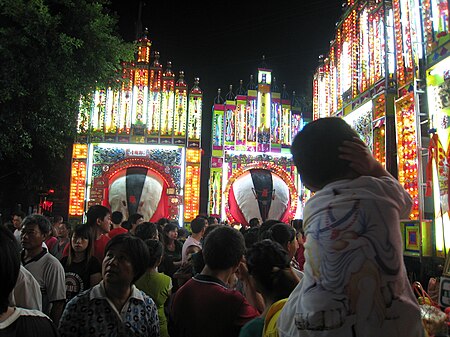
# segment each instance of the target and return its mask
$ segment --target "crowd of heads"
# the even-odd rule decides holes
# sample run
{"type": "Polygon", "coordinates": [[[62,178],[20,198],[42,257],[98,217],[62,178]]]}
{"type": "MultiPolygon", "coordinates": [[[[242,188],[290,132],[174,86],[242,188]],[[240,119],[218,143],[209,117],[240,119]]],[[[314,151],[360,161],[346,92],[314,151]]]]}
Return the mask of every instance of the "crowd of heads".
{"type": "Polygon", "coordinates": [[[213,271],[219,271],[231,268],[236,269],[246,258],[249,274],[253,276],[261,292],[276,288],[281,288],[270,296],[276,298],[286,295],[294,283],[283,277],[273,277],[287,272],[292,257],[287,247],[296,235],[294,228],[277,220],[269,220],[262,222],[257,218],[250,219],[248,224],[239,230],[215,217],[199,215],[185,227],[180,227],[178,223],[168,218],[162,218],[154,222],[146,221],[141,214],[133,214],[126,220],[120,211],[111,212],[106,206],[94,205],[86,211],[86,222],[71,224],[58,215],[52,218],[37,214],[27,215],[17,211],[13,218],[14,230],[21,230],[21,248],[13,235],[13,228],[1,227],[0,243],[3,252],[0,256],[0,267],[2,275],[8,275],[5,285],[0,291],[0,311],[8,309],[8,297],[15,285],[20,264],[19,251],[23,248],[29,250],[42,246],[50,237],[66,236],[68,241],[65,253],[65,265],[69,266],[80,260],[80,253],[86,261],[97,258],[95,244],[98,239],[109,235],[110,230],[121,228],[123,235],[111,236],[105,244],[99,274],[106,288],[134,284],[147,270],[159,270],[164,272],[166,255],[171,255],[169,248],[175,241],[183,243],[190,235],[201,241],[201,248],[193,253],[190,272],[193,276],[202,272],[205,267],[213,271]]]}

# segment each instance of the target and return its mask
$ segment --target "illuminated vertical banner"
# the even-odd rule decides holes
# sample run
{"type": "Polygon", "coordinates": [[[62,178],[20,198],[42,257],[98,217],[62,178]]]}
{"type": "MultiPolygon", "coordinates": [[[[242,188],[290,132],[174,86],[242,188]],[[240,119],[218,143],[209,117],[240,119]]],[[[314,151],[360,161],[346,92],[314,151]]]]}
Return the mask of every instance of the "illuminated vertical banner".
{"type": "Polygon", "coordinates": [[[246,108],[247,126],[247,151],[256,151],[257,131],[257,94],[256,90],[248,90],[248,99],[246,108]]]}
{"type": "Polygon", "coordinates": [[[282,116],[281,120],[282,126],[281,141],[282,147],[289,147],[291,144],[292,131],[291,126],[292,126],[290,101],[286,99],[282,99],[280,103],[281,114],[282,116]]]}
{"type": "Polygon", "coordinates": [[[175,89],[175,102],[174,125],[174,140],[177,144],[181,143],[185,143],[186,135],[186,124],[188,105],[188,100],[187,85],[184,80],[184,72],[180,70],[179,78],[176,84],[175,89]]]}
{"type": "Polygon", "coordinates": [[[159,134],[160,127],[161,111],[161,105],[162,97],[161,93],[162,79],[162,72],[163,74],[162,66],[159,62],[159,53],[155,51],[154,61],[150,68],[149,77],[149,95],[147,113],[147,132],[153,142],[157,142],[157,138],[159,134]]]}
{"type": "Polygon", "coordinates": [[[147,122],[148,97],[149,81],[149,70],[148,66],[150,61],[150,51],[151,43],[147,36],[145,31],[145,35],[137,41],[138,48],[137,59],[137,63],[134,69],[133,97],[132,114],[132,123],[134,127],[142,130],[147,122]]]}
{"type": "Polygon", "coordinates": [[[122,89],[120,93],[120,109],[118,117],[118,125],[120,134],[129,134],[130,132],[132,117],[131,118],[132,110],[132,93],[134,74],[132,70],[131,65],[127,64],[123,64],[123,78],[122,89]]]}
{"type": "Polygon", "coordinates": [[[331,112],[332,112],[331,108],[330,85],[330,70],[329,72],[330,67],[329,58],[324,59],[324,75],[322,83],[321,83],[323,87],[323,102],[324,107],[322,112],[323,112],[325,116],[330,116],[331,112]]]}
{"type": "Polygon", "coordinates": [[[373,147],[372,151],[375,158],[386,168],[386,138],[385,133],[386,125],[385,127],[386,105],[386,97],[384,93],[374,99],[374,107],[373,111],[374,115],[373,130],[373,147]]]}
{"type": "MultiPolygon", "coordinates": [[[[213,105],[212,128],[212,153],[210,173],[209,192],[209,214],[215,216],[221,216],[222,204],[222,182],[224,173],[223,168],[224,142],[224,115],[225,105],[223,104],[223,100],[219,100],[213,105]]],[[[220,96],[220,90],[219,92],[219,98],[220,96]]]]}
{"type": "Polygon", "coordinates": [[[343,104],[342,96],[341,94],[342,90],[341,69],[342,47],[342,29],[343,31],[342,25],[337,29],[336,33],[335,44],[335,55],[336,77],[336,89],[337,105],[337,109],[341,109],[343,104]]]}
{"type": "Polygon", "coordinates": [[[105,118],[106,93],[106,90],[102,89],[97,89],[94,95],[94,104],[92,120],[92,128],[94,132],[104,132],[105,118]]]}
{"type": "MultiPolygon", "coordinates": [[[[404,58],[405,79],[406,83],[414,79],[414,64],[415,62],[413,53],[418,47],[413,45],[413,40],[416,36],[413,27],[415,23],[413,12],[411,8],[410,9],[411,4],[408,0],[400,1],[401,7],[401,15],[402,29],[403,43],[402,54],[404,58]]],[[[415,4],[412,5],[415,6],[415,4]]],[[[421,49],[421,47],[418,48],[421,49]]],[[[417,62],[418,65],[418,59],[417,62]]]]}
{"type": "Polygon", "coordinates": [[[384,21],[384,10],[382,6],[375,11],[371,13],[369,17],[370,31],[371,34],[370,39],[371,61],[371,66],[370,73],[371,71],[370,84],[372,85],[379,81],[380,79],[384,77],[385,71],[385,48],[384,21]]]}
{"type": "Polygon", "coordinates": [[[351,98],[355,98],[358,94],[358,48],[357,27],[357,11],[353,9],[349,17],[350,18],[349,25],[350,25],[349,32],[350,41],[351,73],[351,98]]]}
{"type": "Polygon", "coordinates": [[[262,152],[269,151],[270,147],[270,134],[271,112],[271,95],[270,88],[271,76],[270,72],[259,69],[258,74],[258,96],[257,100],[258,104],[257,109],[258,107],[257,124],[258,129],[257,146],[257,151],[262,152]]]}
{"type": "Polygon", "coordinates": [[[395,102],[397,145],[398,175],[398,180],[413,199],[413,207],[410,216],[411,220],[420,220],[419,207],[419,193],[418,178],[419,174],[418,165],[417,141],[416,114],[415,108],[414,93],[410,92],[395,102]]]}
{"type": "MultiPolygon", "coordinates": [[[[292,111],[291,115],[291,119],[290,138],[290,145],[298,132],[300,132],[303,126],[303,121],[301,113],[294,113],[294,111],[292,111]]],[[[295,181],[295,177],[293,177],[294,182],[295,181]]]]}
{"type": "Polygon", "coordinates": [[[368,9],[364,7],[359,14],[359,47],[358,70],[359,68],[358,77],[359,75],[358,84],[358,91],[361,93],[368,89],[369,79],[369,58],[370,54],[369,41],[369,34],[368,9]]]}
{"type": "Polygon", "coordinates": [[[148,89],[148,69],[145,67],[138,67],[135,71],[133,91],[133,95],[132,124],[138,126],[142,126],[146,124],[147,111],[148,89]]]}
{"type": "Polygon", "coordinates": [[[167,62],[167,68],[163,75],[162,86],[162,106],[160,126],[161,143],[165,143],[172,142],[168,139],[172,137],[173,127],[174,105],[175,101],[174,94],[174,84],[175,79],[174,75],[171,70],[171,62],[167,62]]]}
{"type": "MultiPolygon", "coordinates": [[[[276,152],[281,152],[281,144],[283,143],[284,133],[284,125],[286,124],[284,120],[285,116],[282,114],[281,101],[281,97],[280,93],[276,92],[272,92],[272,99],[270,107],[270,127],[271,147],[271,151],[276,152]]],[[[288,124],[290,124],[290,119],[288,116],[288,124]]]]}
{"type": "Polygon", "coordinates": [[[329,70],[328,68],[329,76],[329,83],[330,105],[330,109],[329,107],[330,114],[334,114],[337,110],[339,101],[338,100],[338,92],[337,90],[338,76],[336,64],[335,46],[333,45],[330,50],[329,57],[328,56],[329,64],[329,70]]]}
{"type": "Polygon", "coordinates": [[[223,200],[222,201],[223,193],[223,187],[222,182],[223,172],[221,167],[219,168],[211,168],[211,172],[209,188],[210,201],[209,206],[209,214],[216,216],[220,216],[221,213],[223,200]]]}
{"type": "MultiPolygon", "coordinates": [[[[328,101],[327,94],[327,87],[328,87],[327,83],[328,79],[327,72],[327,67],[324,63],[323,65],[317,68],[316,74],[314,93],[315,98],[314,105],[314,119],[316,119],[329,116],[329,107],[327,101],[328,101]]],[[[341,97],[343,95],[338,95],[341,97]]]]}
{"type": "MultiPolygon", "coordinates": [[[[395,35],[394,30],[394,20],[393,9],[389,8],[386,12],[385,23],[385,41],[384,54],[386,58],[387,62],[384,71],[385,71],[384,76],[389,79],[388,84],[393,87],[392,83],[395,75],[396,69],[396,60],[395,56],[396,50],[395,52],[396,45],[394,35],[395,35]]],[[[410,56],[411,54],[411,50],[409,50],[410,56]]]]}
{"type": "Polygon", "coordinates": [[[88,144],[74,144],[73,148],[71,170],[70,192],[69,195],[69,215],[72,216],[82,217],[84,213],[85,190],[86,184],[87,161],[88,149],[88,144]]]}
{"type": "Polygon", "coordinates": [[[404,41],[405,37],[402,34],[402,27],[403,29],[402,20],[402,12],[400,8],[400,0],[393,0],[394,22],[395,40],[397,55],[396,62],[397,78],[397,82],[399,87],[404,86],[406,82],[405,71],[405,66],[403,54],[404,54],[404,47],[405,43],[404,41]]]}
{"type": "Polygon", "coordinates": [[[319,108],[319,100],[320,94],[319,87],[320,75],[320,71],[321,67],[319,66],[316,71],[313,78],[312,90],[313,94],[312,107],[313,105],[313,120],[315,120],[319,118],[320,111],[319,108]]]}
{"type": "Polygon", "coordinates": [[[200,170],[201,154],[201,150],[199,149],[188,148],[186,151],[186,163],[187,161],[186,170],[185,186],[184,195],[185,204],[184,211],[184,220],[188,222],[192,221],[199,213],[200,197],[200,170]]]}
{"type": "MultiPolygon", "coordinates": [[[[340,64],[340,72],[339,76],[340,82],[340,90],[339,94],[346,100],[348,101],[349,95],[351,93],[352,83],[352,76],[353,72],[352,65],[352,49],[353,45],[352,36],[352,16],[348,16],[343,23],[341,29],[342,33],[341,34],[342,41],[339,60],[340,64]]],[[[326,81],[324,81],[324,85],[326,85],[326,81]]]]}
{"type": "Polygon", "coordinates": [[[119,105],[119,97],[120,95],[119,90],[113,90],[108,87],[106,100],[105,119],[105,132],[112,134],[116,133],[117,129],[117,117],[119,113],[120,106],[119,105]]]}
{"type": "Polygon", "coordinates": [[[420,61],[414,57],[422,58],[422,47],[415,45],[421,42],[421,35],[417,30],[416,26],[420,25],[420,16],[418,19],[416,6],[419,7],[419,5],[410,0],[394,0],[393,5],[394,28],[395,34],[395,47],[397,52],[396,65],[396,70],[398,86],[401,87],[413,80],[414,74],[414,64],[420,61]]]}
{"type": "Polygon", "coordinates": [[[242,151],[246,151],[246,130],[247,132],[246,125],[246,103],[247,97],[243,95],[237,95],[236,100],[236,114],[235,118],[236,124],[236,150],[242,151]]]}
{"type": "Polygon", "coordinates": [[[199,78],[195,78],[193,87],[190,92],[189,97],[189,103],[188,130],[188,147],[200,147],[201,133],[202,115],[203,97],[203,93],[199,85],[199,78]]]}
{"type": "Polygon", "coordinates": [[[221,157],[224,144],[224,104],[215,104],[214,106],[212,122],[212,144],[213,156],[215,155],[215,151],[221,151],[217,154],[221,157]]]}
{"type": "Polygon", "coordinates": [[[230,100],[226,100],[225,105],[224,115],[225,119],[225,149],[228,150],[234,150],[235,144],[235,114],[236,106],[234,102],[230,100]]]}

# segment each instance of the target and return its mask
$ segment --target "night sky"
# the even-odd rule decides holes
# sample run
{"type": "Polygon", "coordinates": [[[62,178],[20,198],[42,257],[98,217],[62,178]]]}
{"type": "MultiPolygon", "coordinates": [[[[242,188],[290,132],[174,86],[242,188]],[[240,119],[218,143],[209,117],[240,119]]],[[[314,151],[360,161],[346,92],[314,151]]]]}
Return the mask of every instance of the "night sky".
{"type": "MultiPolygon", "coordinates": [[[[140,36],[136,33],[147,27],[152,45],[152,51],[160,52],[160,61],[165,68],[167,61],[172,61],[172,68],[178,80],[178,71],[184,70],[186,83],[191,89],[195,77],[199,77],[204,100],[202,130],[202,146],[204,153],[202,164],[202,181],[208,181],[211,132],[211,108],[219,87],[222,91],[222,97],[226,96],[231,84],[236,91],[241,79],[245,87],[252,74],[255,78],[264,54],[266,66],[270,68],[280,87],[285,84],[289,94],[312,96],[312,78],[318,63],[319,55],[328,53],[330,40],[334,39],[336,26],[342,15],[342,3],[346,0],[291,0],[256,1],[250,0],[215,2],[187,1],[180,3],[173,1],[143,1],[142,11],[139,17],[139,0],[112,0],[111,10],[119,16],[119,32],[125,41],[134,41],[140,36]]],[[[206,212],[208,192],[206,183],[202,183],[201,200],[202,212],[206,212]]]]}
{"type": "MultiPolygon", "coordinates": [[[[205,110],[213,104],[211,100],[217,93],[217,89],[221,87],[223,96],[227,94],[230,83],[236,89],[241,79],[246,85],[252,73],[255,77],[264,54],[268,68],[271,68],[279,86],[285,84],[289,93],[295,90],[297,94],[311,95],[312,87],[312,76],[317,65],[319,55],[328,53],[329,41],[334,38],[336,25],[342,13],[342,0],[252,1],[243,0],[215,2],[185,1],[180,4],[173,1],[143,1],[141,20],[143,28],[150,30],[148,36],[152,43],[152,49],[160,52],[162,65],[171,60],[173,69],[178,77],[178,71],[183,70],[188,85],[192,86],[194,77],[200,77],[200,86],[205,92],[205,110]]],[[[136,24],[138,20],[139,0],[115,1],[112,5],[112,9],[119,15],[119,27],[122,37],[127,41],[136,40],[136,24]]]]}

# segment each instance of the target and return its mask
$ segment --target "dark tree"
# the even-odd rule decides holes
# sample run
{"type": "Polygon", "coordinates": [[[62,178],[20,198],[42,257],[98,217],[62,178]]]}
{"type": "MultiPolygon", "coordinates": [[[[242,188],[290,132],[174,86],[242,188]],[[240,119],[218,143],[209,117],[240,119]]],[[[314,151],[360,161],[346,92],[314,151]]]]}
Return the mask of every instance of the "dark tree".
{"type": "Polygon", "coordinates": [[[77,114],[80,95],[87,95],[95,88],[96,84],[117,83],[121,73],[120,65],[122,61],[129,61],[133,59],[134,47],[119,36],[117,29],[117,17],[107,9],[108,3],[104,1],[74,0],[0,0],[0,187],[0,209],[7,209],[17,202],[27,205],[38,201],[38,191],[52,187],[68,186],[71,146],[76,130],[77,114]]]}

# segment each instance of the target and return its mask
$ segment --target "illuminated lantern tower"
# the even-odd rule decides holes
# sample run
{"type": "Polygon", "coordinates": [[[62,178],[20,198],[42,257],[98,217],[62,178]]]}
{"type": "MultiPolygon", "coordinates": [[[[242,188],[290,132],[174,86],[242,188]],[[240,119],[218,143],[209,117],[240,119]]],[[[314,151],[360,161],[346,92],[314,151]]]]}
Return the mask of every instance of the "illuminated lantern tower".
{"type": "Polygon", "coordinates": [[[245,88],[242,81],[235,92],[231,85],[227,94],[223,99],[220,89],[214,101],[212,123],[212,151],[209,192],[209,214],[246,226],[251,218],[258,218],[262,221],[269,219],[276,219],[287,222],[297,216],[302,209],[298,207],[298,191],[304,191],[298,180],[298,175],[292,160],[289,148],[293,137],[303,126],[305,117],[300,110],[293,107],[297,101],[290,98],[284,87],[280,89],[270,70],[265,64],[258,69],[257,83],[252,75],[245,88]]]}
{"type": "Polygon", "coordinates": [[[434,0],[376,0],[372,1],[348,0],[344,12],[337,26],[334,40],[330,42],[330,51],[322,57],[313,79],[313,119],[325,116],[341,116],[358,131],[361,137],[371,148],[376,158],[397,178],[414,200],[410,216],[399,224],[404,234],[404,254],[409,257],[446,257],[450,246],[449,189],[449,133],[450,43],[448,17],[448,1],[434,0]]]}
{"type": "Polygon", "coordinates": [[[184,76],[184,71],[180,71],[178,77],[174,74],[170,61],[164,70],[159,59],[159,53],[155,51],[151,60],[151,41],[145,36],[137,41],[137,55],[134,63],[123,64],[123,80],[120,88],[97,88],[90,96],[81,98],[78,120],[78,134],[73,148],[69,214],[70,218],[82,221],[83,214],[91,205],[100,204],[107,206],[113,211],[120,210],[126,218],[136,212],[144,215],[145,221],[155,221],[162,217],[177,220],[181,225],[192,220],[199,212],[200,178],[202,94],[198,77],[190,90],[184,76]]]}

